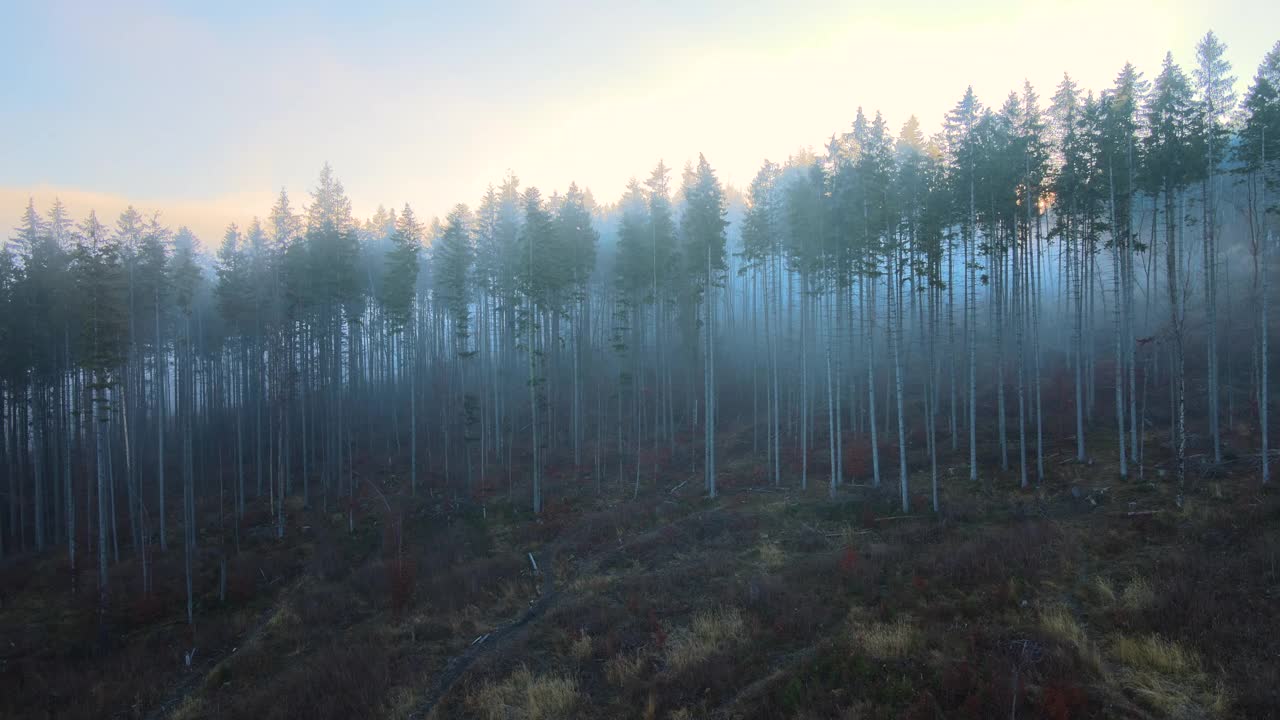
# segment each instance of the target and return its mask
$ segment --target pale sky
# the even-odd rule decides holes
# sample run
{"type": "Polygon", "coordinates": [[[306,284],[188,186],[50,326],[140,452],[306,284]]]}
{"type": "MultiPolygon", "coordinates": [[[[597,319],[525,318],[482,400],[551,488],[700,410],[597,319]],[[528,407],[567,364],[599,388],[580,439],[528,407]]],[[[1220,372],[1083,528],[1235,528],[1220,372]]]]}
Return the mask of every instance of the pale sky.
{"type": "Polygon", "coordinates": [[[1046,101],[1066,70],[1087,89],[1102,90],[1129,59],[1152,78],[1167,49],[1189,71],[1196,41],[1210,28],[1227,44],[1241,92],[1280,33],[1280,2],[1269,0],[974,2],[903,0],[885,3],[745,0],[614,2],[368,1],[47,0],[7,3],[0,37],[0,236],[15,225],[30,195],[43,211],[57,194],[79,218],[92,207],[110,224],[129,202],[215,242],[228,222],[265,216],[282,185],[300,205],[325,161],[331,162],[362,218],[378,206],[412,204],[421,217],[442,214],[458,201],[474,205],[488,182],[498,183],[509,169],[547,194],[575,180],[606,202],[618,198],[630,176],[644,176],[660,157],[676,169],[703,151],[724,181],[745,187],[765,157],[777,160],[849,127],[858,106],[883,111],[894,131],[913,113],[932,131],[971,83],[984,103],[997,105],[1028,78],[1046,101]]]}

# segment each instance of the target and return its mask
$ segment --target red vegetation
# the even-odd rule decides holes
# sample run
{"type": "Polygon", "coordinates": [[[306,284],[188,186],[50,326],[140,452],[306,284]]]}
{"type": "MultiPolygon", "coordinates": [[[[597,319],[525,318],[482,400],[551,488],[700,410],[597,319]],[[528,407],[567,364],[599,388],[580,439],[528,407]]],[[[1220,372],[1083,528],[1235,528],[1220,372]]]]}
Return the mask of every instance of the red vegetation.
{"type": "Polygon", "coordinates": [[[839,562],[839,567],[842,573],[849,574],[855,570],[858,564],[859,556],[855,548],[851,546],[846,546],[841,555],[839,562]]]}

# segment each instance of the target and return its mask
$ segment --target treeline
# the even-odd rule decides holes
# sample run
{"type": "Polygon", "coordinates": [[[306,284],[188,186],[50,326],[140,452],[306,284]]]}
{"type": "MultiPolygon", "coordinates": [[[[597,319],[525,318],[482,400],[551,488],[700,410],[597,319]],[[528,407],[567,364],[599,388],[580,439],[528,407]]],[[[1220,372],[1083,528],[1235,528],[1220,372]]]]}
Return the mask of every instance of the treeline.
{"type": "Polygon", "coordinates": [[[607,207],[575,185],[546,197],[509,176],[479,201],[424,225],[407,206],[357,222],[341,184],[327,165],[303,209],[284,190],[266,218],[228,229],[211,257],[190,233],[129,209],[109,228],[92,213],[78,224],[58,202],[43,212],[32,203],[0,256],[0,554],[63,548],[75,576],[79,550],[96,554],[101,603],[108,604],[108,566],[130,552],[141,559],[143,593],[149,590],[148,559],[181,536],[189,592],[203,502],[216,498],[230,509],[229,543],[238,543],[242,517],[252,508],[268,509],[280,537],[296,504],[354,515],[361,492],[524,494],[541,513],[549,479],[640,491],[673,469],[700,472],[710,497],[717,494],[717,450],[731,449],[733,480],[779,484],[894,482],[907,510],[912,473],[928,480],[929,503],[940,510],[940,464],[964,464],[972,481],[997,466],[1025,486],[1044,478],[1049,443],[1069,442],[1081,462],[1098,443],[1123,479],[1158,463],[1181,488],[1194,453],[1209,467],[1234,458],[1257,459],[1262,482],[1269,480],[1269,276],[1274,273],[1280,152],[1280,44],[1267,55],[1241,100],[1217,37],[1203,38],[1190,74],[1168,57],[1152,81],[1127,64],[1110,87],[1095,96],[1066,76],[1046,103],[1029,84],[989,107],[967,90],[932,138],[913,117],[898,131],[862,113],[823,149],[764,164],[744,195],[723,186],[702,156],[675,179],[663,163],[607,207]]]}

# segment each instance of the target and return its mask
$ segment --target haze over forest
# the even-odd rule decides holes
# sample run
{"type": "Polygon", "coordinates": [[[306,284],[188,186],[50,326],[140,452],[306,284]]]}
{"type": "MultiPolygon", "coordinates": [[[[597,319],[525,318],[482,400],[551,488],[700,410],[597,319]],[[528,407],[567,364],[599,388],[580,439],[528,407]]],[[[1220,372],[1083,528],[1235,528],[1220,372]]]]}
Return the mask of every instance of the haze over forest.
{"type": "MultiPolygon", "coordinates": [[[[253,112],[231,108],[225,125],[178,110],[148,147],[123,118],[57,117],[49,135],[14,144],[0,197],[17,207],[0,258],[0,624],[21,640],[0,664],[5,715],[274,716],[808,717],[1036,711],[1047,717],[1264,716],[1280,707],[1274,665],[1276,563],[1274,299],[1280,262],[1280,41],[1256,41],[1264,10],[1242,31],[1255,55],[1242,59],[1229,36],[1200,28],[1171,40],[1188,51],[1151,53],[1097,72],[1098,54],[1060,40],[1095,16],[1072,8],[1025,67],[1068,66],[1043,81],[894,84],[919,70],[888,57],[876,67],[891,115],[849,97],[832,68],[782,74],[813,106],[751,94],[750,73],[729,70],[741,46],[758,37],[788,73],[794,28],[712,27],[716,14],[698,9],[661,42],[706,34],[689,75],[643,75],[673,92],[727,92],[693,79],[723,78],[741,114],[761,107],[762,124],[699,116],[710,104],[648,108],[645,91],[608,88],[585,119],[567,116],[600,69],[569,51],[600,42],[571,35],[568,49],[513,42],[508,65],[461,55],[498,96],[455,87],[419,108],[384,80],[344,97],[365,66],[403,82],[397,51],[303,67],[280,98],[249,93],[288,151],[247,159],[235,133],[259,143],[253,112]],[[62,135],[125,159],[118,170],[78,169],[49,143],[62,135]],[[580,72],[514,89],[521,47],[580,72]],[[379,131],[429,133],[434,139],[388,148],[379,131]],[[848,106],[850,113],[815,137],[811,121],[848,106]],[[950,631],[961,616],[986,629],[965,641],[950,631]],[[745,683],[708,669],[736,657],[745,683]],[[165,171],[155,163],[176,137],[184,147],[165,171]],[[302,147],[310,167],[277,170],[302,147]],[[314,102],[335,112],[307,128],[314,102]],[[1083,84],[1068,69],[1078,57],[1093,81],[1083,84]],[[658,145],[691,151],[635,159],[658,145]],[[946,662],[921,650],[952,642],[946,662]],[[531,126],[492,120],[508,109],[531,126]]],[[[228,16],[158,15],[135,32],[149,50],[189,38],[208,43],[228,16]]],[[[920,41],[942,34],[965,46],[979,12],[911,30],[894,14],[865,19],[920,41]]],[[[61,101],[41,92],[3,123],[24,130],[61,101]]],[[[219,55],[203,69],[228,84],[253,64],[219,55]]],[[[139,76],[192,81],[138,50],[139,76]]],[[[837,49],[861,31],[813,30],[837,49]]],[[[354,43],[365,46],[368,19],[351,17],[354,43]]]]}

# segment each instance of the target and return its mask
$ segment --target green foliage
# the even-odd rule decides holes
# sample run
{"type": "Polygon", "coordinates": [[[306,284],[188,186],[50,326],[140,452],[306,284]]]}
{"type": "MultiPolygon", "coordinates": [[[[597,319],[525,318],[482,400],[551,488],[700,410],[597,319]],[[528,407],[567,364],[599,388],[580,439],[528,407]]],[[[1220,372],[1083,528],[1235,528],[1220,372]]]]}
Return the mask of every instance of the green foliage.
{"type": "Polygon", "coordinates": [[[183,315],[189,316],[193,309],[193,303],[201,278],[201,271],[196,261],[195,237],[185,226],[179,228],[174,240],[174,255],[170,267],[169,284],[173,291],[175,305],[183,315]]]}
{"type": "Polygon", "coordinates": [[[639,183],[632,178],[621,201],[622,216],[617,239],[617,259],[615,263],[615,283],[620,291],[622,303],[636,308],[644,302],[653,300],[652,289],[656,281],[655,273],[657,260],[645,194],[639,183]]]}
{"type": "Polygon", "coordinates": [[[253,295],[254,289],[249,272],[248,260],[242,246],[242,239],[237,225],[233,222],[227,229],[217,255],[217,283],[215,293],[219,308],[225,319],[241,333],[247,327],[251,315],[257,308],[253,295]]]}
{"type": "Polygon", "coordinates": [[[400,333],[412,322],[417,281],[419,270],[419,256],[422,240],[422,227],[417,221],[410,206],[406,204],[396,223],[391,239],[391,247],[387,252],[385,277],[383,281],[381,301],[387,314],[390,332],[400,333]]]}
{"type": "MultiPolygon", "coordinates": [[[[726,268],[726,210],[723,189],[706,159],[700,153],[697,167],[690,173],[686,173],[683,191],[685,204],[681,219],[681,229],[684,240],[684,253],[696,293],[701,293],[709,286],[717,283],[717,277],[726,268]]],[[[651,212],[656,225],[661,213],[651,212]]]]}
{"type": "Polygon", "coordinates": [[[748,201],[748,207],[741,230],[743,249],[743,257],[748,266],[758,266],[777,251],[778,235],[778,206],[779,202],[777,185],[781,170],[776,164],[766,160],[751,183],[748,201]]]}
{"type": "Polygon", "coordinates": [[[459,204],[448,214],[443,232],[432,246],[434,290],[436,301],[451,317],[455,336],[458,340],[460,350],[464,350],[466,340],[469,336],[469,299],[470,275],[473,255],[471,233],[472,218],[466,205],[459,204]]]}
{"type": "Polygon", "coordinates": [[[557,248],[563,256],[559,259],[565,264],[563,272],[567,273],[569,286],[577,298],[584,292],[586,282],[595,264],[599,234],[592,225],[591,210],[587,203],[588,199],[575,183],[571,183],[554,219],[557,238],[557,248]]]}
{"type": "Polygon", "coordinates": [[[119,241],[110,235],[92,211],[80,228],[80,239],[75,252],[76,282],[76,295],[84,307],[84,327],[81,345],[81,364],[93,373],[100,383],[111,384],[113,375],[123,363],[127,334],[126,282],[123,271],[119,241]]]}
{"type": "Polygon", "coordinates": [[[558,307],[559,294],[567,279],[558,252],[558,240],[552,215],[547,209],[540,193],[536,187],[530,187],[523,193],[524,211],[524,223],[520,233],[519,254],[522,264],[521,291],[537,308],[550,309],[558,307]]]}
{"type": "MultiPolygon", "coordinates": [[[[1248,173],[1260,173],[1264,179],[1264,186],[1270,194],[1280,190],[1280,41],[1267,54],[1259,67],[1240,108],[1239,142],[1235,146],[1235,158],[1241,165],[1241,171],[1248,173]]],[[[1273,200],[1268,206],[1268,211],[1274,213],[1280,211],[1280,201],[1273,200]]]]}
{"type": "Polygon", "coordinates": [[[1143,185],[1150,193],[1176,191],[1196,179],[1203,153],[1199,150],[1202,134],[1198,125],[1193,97],[1187,77],[1175,63],[1171,53],[1166,55],[1161,72],[1155,81],[1145,109],[1145,119],[1148,132],[1143,144],[1144,162],[1143,185]]]}

